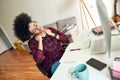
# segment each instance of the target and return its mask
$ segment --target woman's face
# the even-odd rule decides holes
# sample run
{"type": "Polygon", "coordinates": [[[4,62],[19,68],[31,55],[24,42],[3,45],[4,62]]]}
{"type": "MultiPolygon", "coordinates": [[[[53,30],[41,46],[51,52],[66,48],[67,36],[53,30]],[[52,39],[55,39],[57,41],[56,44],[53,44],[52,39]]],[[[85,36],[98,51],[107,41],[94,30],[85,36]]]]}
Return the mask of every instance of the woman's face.
{"type": "Polygon", "coordinates": [[[33,34],[39,34],[44,31],[44,30],[43,26],[34,21],[32,22],[31,22],[28,24],[29,28],[29,32],[33,34]]]}

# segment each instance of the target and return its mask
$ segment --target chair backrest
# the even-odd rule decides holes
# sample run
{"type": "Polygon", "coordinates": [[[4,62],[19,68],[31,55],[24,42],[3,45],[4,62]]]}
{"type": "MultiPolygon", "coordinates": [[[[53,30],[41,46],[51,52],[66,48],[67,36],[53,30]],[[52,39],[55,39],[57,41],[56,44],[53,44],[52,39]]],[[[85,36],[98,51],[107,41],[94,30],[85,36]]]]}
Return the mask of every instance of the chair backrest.
{"type": "Polygon", "coordinates": [[[49,78],[51,78],[52,75],[45,70],[40,63],[36,63],[37,68],[39,69],[41,73],[49,78]]]}
{"type": "MultiPolygon", "coordinates": [[[[43,72],[41,73],[49,78],[51,78],[52,74],[53,73],[48,73],[42,66],[40,63],[36,63],[37,68],[41,71],[39,72],[43,72]]],[[[62,45],[64,52],[65,50],[68,45],[69,44],[65,44],[63,45],[62,45]]],[[[59,64],[60,64],[60,63],[59,62],[59,64]]]]}
{"type": "MultiPolygon", "coordinates": [[[[40,63],[36,63],[37,68],[38,68],[41,73],[49,78],[51,78],[52,74],[47,72],[42,66],[40,63]]],[[[68,45],[69,44],[65,44],[63,45],[62,45],[64,52],[65,50],[68,45]]],[[[31,52],[30,54],[32,54],[31,52]]]]}

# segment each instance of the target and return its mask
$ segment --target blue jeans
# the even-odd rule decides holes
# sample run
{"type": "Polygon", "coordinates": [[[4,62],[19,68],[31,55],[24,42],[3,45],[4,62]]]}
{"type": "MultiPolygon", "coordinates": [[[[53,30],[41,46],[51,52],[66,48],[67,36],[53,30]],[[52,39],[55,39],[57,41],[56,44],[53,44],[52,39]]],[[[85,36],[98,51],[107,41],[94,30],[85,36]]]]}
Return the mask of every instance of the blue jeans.
{"type": "Polygon", "coordinates": [[[56,62],[52,65],[51,72],[53,74],[59,65],[61,63],[58,61],[56,62]]]}

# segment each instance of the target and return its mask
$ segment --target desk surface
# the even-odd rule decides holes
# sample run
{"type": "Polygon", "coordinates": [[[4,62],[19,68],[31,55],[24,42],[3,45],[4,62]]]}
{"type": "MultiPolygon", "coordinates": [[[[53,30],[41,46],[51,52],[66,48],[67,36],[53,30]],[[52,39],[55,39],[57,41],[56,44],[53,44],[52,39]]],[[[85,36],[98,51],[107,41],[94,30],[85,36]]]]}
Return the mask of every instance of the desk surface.
{"type": "MultiPolygon", "coordinates": [[[[81,48],[81,45],[79,43],[79,39],[76,40],[76,42],[70,44],[67,48],[63,56],[60,61],[61,63],[59,67],[57,69],[53,75],[50,80],[71,80],[71,77],[69,72],[67,71],[71,68],[69,67],[74,67],[76,64],[81,63],[85,63],[86,65],[86,60],[87,62],[90,58],[94,58],[99,60],[107,64],[107,67],[105,68],[101,71],[99,71],[88,65],[87,65],[89,69],[90,76],[89,80],[110,80],[111,77],[110,76],[108,68],[110,66],[112,66],[112,61],[113,61],[115,57],[120,57],[120,36],[112,36],[111,39],[112,37],[111,42],[111,56],[109,59],[108,53],[95,55],[90,54],[90,49],[89,47],[83,48],[80,50],[74,51],[70,51],[71,48],[81,48]]],[[[93,36],[90,38],[95,39],[97,38],[93,38],[97,36],[95,36],[91,35],[93,36]]]]}

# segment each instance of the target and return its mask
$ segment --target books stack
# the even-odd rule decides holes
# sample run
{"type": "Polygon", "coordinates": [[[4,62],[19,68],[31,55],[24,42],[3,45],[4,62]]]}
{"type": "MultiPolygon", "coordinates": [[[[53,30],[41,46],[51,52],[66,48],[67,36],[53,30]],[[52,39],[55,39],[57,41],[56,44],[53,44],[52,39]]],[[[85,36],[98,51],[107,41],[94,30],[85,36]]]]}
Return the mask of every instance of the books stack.
{"type": "MultiPolygon", "coordinates": [[[[92,28],[92,32],[97,35],[99,35],[103,33],[102,26],[97,26],[99,27],[92,28]]],[[[114,30],[114,26],[110,26],[112,30],[113,28],[114,30]]]]}
{"type": "Polygon", "coordinates": [[[116,79],[120,80],[120,58],[118,57],[116,57],[113,63],[112,70],[112,77],[116,79]]]}

